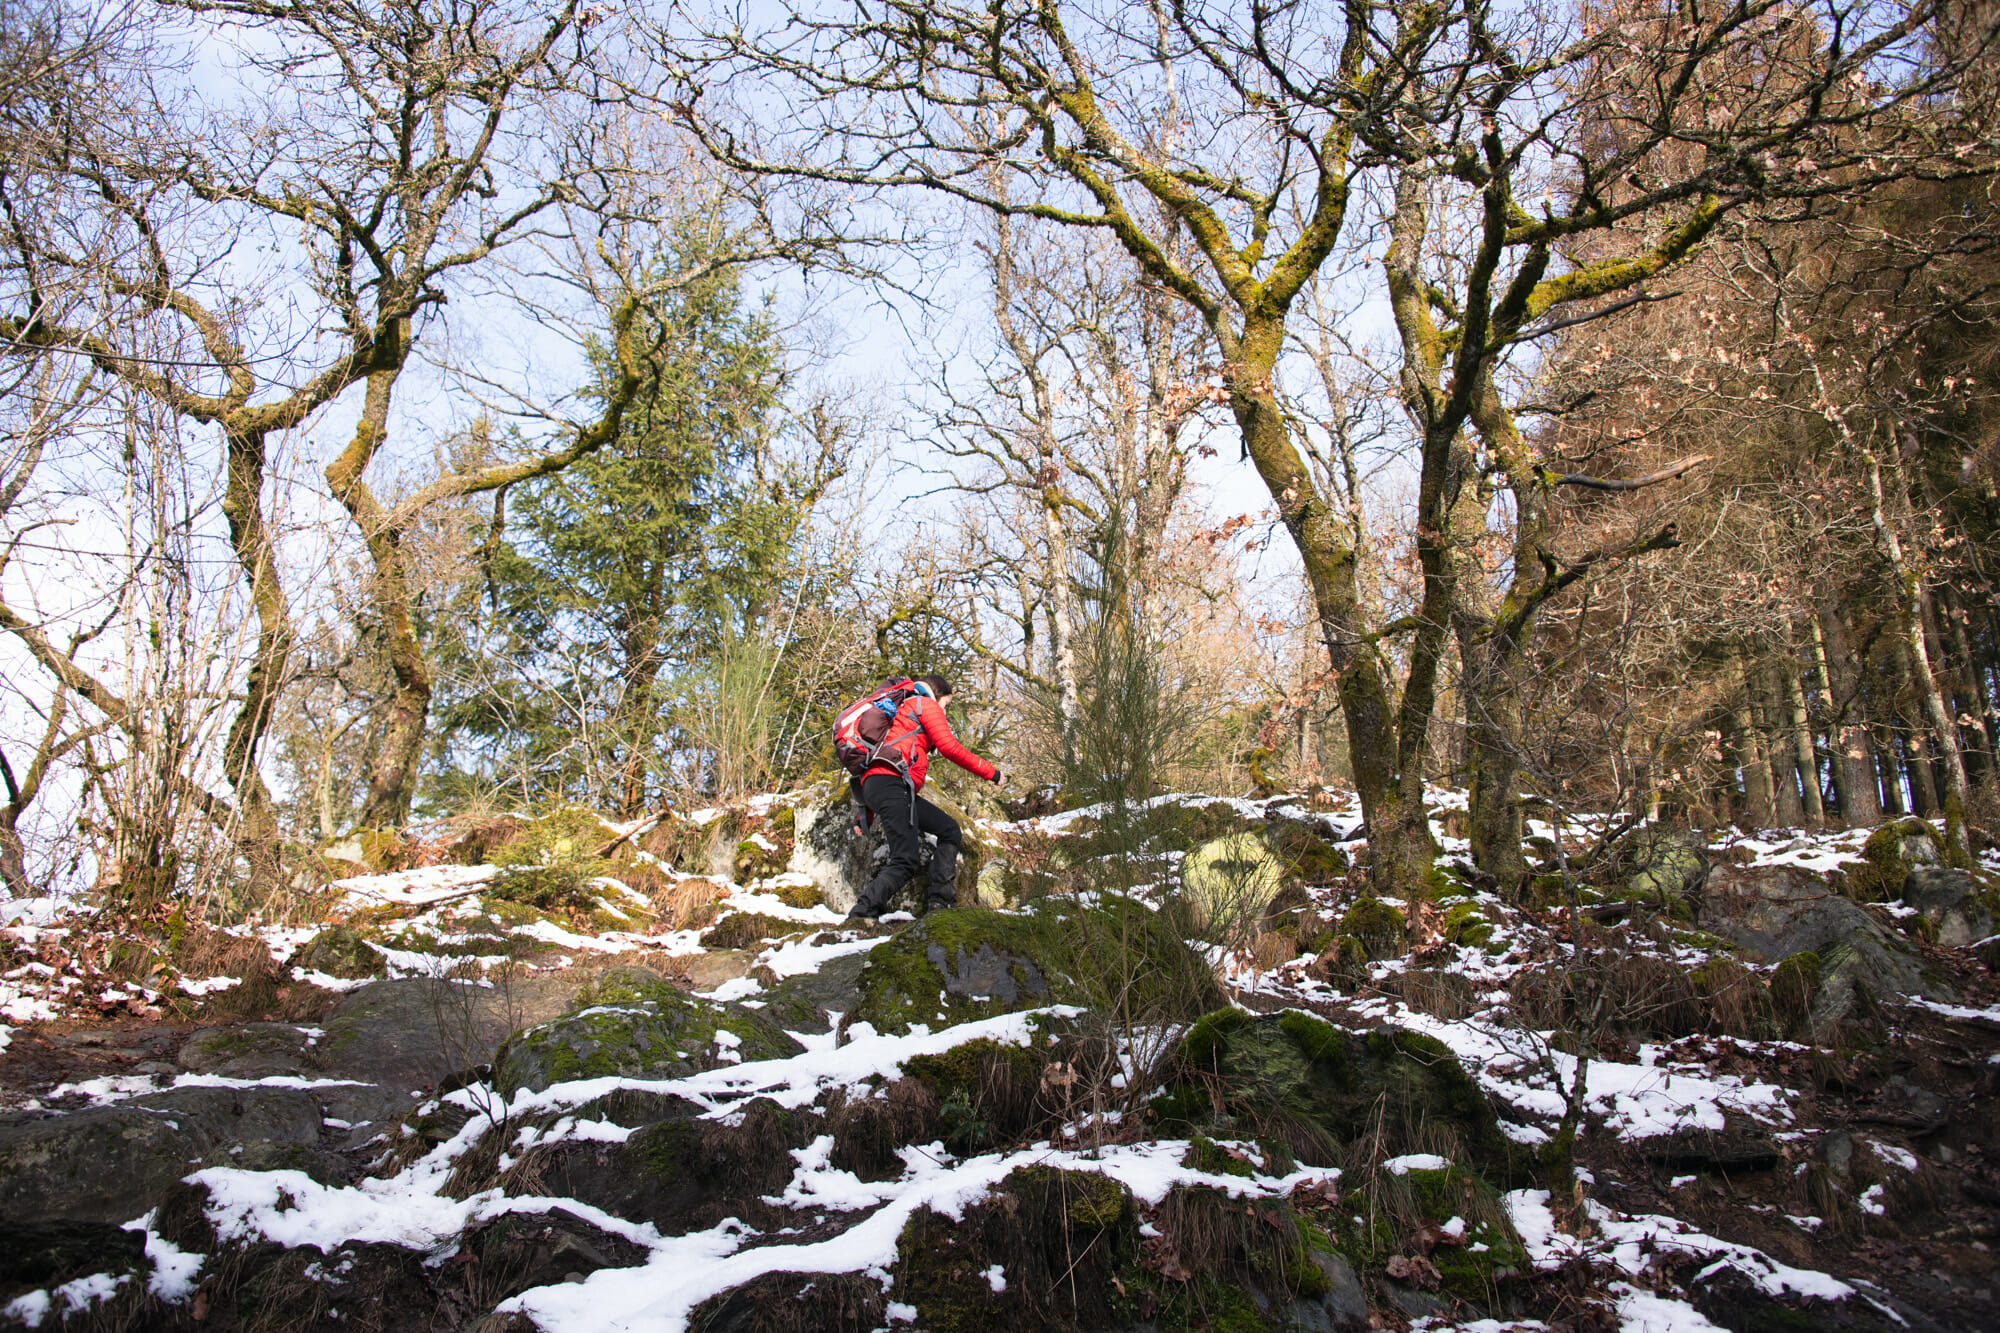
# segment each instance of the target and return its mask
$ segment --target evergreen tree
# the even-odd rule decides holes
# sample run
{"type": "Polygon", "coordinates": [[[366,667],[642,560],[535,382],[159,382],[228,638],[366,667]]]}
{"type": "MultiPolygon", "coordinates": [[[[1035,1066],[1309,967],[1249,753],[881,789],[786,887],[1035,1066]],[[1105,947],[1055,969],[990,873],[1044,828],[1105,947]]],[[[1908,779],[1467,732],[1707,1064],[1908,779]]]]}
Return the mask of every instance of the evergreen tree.
{"type": "MultiPolygon", "coordinates": [[[[453,703],[445,729],[478,746],[494,769],[524,775],[525,794],[576,798],[637,812],[651,803],[677,753],[684,757],[694,739],[680,732],[677,712],[692,673],[706,671],[744,639],[755,639],[804,520],[772,457],[786,377],[783,350],[767,311],[746,297],[737,274],[724,269],[687,283],[658,308],[646,383],[617,441],[562,472],[516,488],[489,548],[485,594],[496,632],[493,644],[511,664],[453,703]]],[[[690,224],[662,270],[697,273],[709,235],[690,224]]],[[[608,384],[612,367],[599,357],[599,384],[608,384]]]]}

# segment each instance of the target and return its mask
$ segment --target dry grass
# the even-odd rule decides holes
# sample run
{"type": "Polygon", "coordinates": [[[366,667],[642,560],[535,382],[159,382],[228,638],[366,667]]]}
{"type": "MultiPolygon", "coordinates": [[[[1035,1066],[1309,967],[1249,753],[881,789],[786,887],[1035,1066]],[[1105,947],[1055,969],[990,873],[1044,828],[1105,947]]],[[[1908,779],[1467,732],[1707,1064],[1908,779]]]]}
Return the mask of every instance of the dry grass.
{"type": "Polygon", "coordinates": [[[711,879],[696,877],[675,880],[663,875],[657,885],[640,891],[647,893],[660,917],[659,929],[664,932],[704,928],[713,923],[718,913],[718,901],[723,887],[711,879]]]}

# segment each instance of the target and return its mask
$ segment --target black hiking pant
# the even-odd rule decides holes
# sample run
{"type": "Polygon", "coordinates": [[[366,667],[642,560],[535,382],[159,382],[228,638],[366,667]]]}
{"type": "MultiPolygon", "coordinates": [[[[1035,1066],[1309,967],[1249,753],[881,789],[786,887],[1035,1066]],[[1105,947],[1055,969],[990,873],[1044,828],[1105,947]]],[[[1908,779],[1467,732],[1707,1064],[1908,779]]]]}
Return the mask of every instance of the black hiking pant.
{"type": "Polygon", "coordinates": [[[963,834],[957,821],[926,799],[914,795],[911,785],[900,776],[877,774],[866,779],[861,788],[862,803],[881,821],[890,855],[888,861],[862,892],[853,909],[857,915],[881,915],[894,895],[913,878],[922,864],[922,833],[936,838],[928,879],[928,898],[930,907],[949,907],[956,903],[956,869],[963,834]]]}

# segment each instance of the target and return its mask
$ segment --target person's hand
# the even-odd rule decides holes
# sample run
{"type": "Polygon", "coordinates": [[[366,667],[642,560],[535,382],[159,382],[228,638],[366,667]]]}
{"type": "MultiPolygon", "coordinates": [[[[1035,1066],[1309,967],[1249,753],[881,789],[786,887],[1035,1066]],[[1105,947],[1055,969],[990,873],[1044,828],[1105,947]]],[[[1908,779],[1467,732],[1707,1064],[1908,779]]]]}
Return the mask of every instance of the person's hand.
{"type": "Polygon", "coordinates": [[[991,781],[996,787],[1004,787],[1006,782],[1006,777],[1004,773],[996,768],[996,769],[991,781]]]}

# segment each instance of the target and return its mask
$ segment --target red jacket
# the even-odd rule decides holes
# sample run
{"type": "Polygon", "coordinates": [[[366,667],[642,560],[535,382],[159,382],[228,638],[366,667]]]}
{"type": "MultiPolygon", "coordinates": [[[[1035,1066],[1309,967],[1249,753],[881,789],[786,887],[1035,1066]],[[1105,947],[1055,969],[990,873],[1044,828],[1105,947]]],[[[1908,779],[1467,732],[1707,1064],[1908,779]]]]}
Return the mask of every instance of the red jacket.
{"type": "MultiPolygon", "coordinates": [[[[998,772],[994,766],[967,749],[957,740],[940,705],[929,697],[918,694],[905,701],[891,722],[881,754],[886,758],[892,751],[906,765],[914,788],[921,790],[926,780],[929,750],[934,746],[941,755],[983,780],[992,780],[998,772]]],[[[894,764],[879,760],[864,772],[863,780],[878,774],[899,776],[894,764]]]]}

